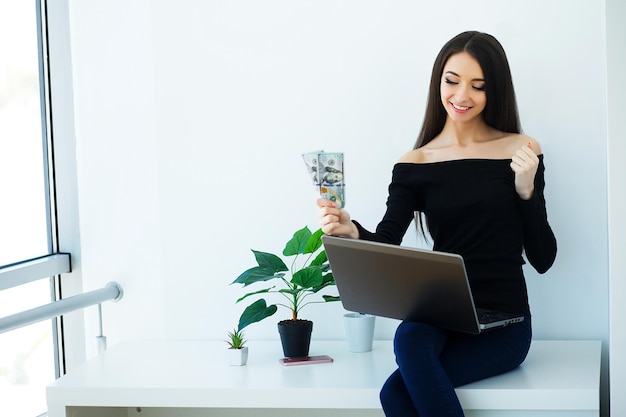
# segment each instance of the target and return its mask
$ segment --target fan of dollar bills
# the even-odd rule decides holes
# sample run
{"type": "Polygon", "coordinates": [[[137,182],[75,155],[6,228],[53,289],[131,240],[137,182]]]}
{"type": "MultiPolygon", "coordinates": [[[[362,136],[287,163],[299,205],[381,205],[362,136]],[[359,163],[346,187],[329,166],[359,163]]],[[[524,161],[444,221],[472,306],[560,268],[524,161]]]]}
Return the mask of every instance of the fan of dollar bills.
{"type": "Polygon", "coordinates": [[[314,152],[306,153],[302,155],[307,169],[315,187],[319,189],[320,196],[336,202],[340,208],[345,206],[345,195],[344,168],[343,164],[344,156],[342,152],[325,152],[321,150],[314,152]]]}

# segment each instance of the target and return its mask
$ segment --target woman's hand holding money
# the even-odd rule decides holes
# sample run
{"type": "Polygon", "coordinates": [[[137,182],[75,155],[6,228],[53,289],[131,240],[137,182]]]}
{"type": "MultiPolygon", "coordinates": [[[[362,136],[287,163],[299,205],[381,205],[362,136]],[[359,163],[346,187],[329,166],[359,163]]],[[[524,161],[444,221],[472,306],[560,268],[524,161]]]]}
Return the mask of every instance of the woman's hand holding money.
{"type": "Polygon", "coordinates": [[[320,209],[319,210],[318,216],[321,228],[324,233],[330,235],[354,238],[359,238],[359,233],[357,227],[351,220],[349,213],[344,209],[340,209],[335,202],[328,199],[321,198],[317,200],[317,204],[320,209]]]}

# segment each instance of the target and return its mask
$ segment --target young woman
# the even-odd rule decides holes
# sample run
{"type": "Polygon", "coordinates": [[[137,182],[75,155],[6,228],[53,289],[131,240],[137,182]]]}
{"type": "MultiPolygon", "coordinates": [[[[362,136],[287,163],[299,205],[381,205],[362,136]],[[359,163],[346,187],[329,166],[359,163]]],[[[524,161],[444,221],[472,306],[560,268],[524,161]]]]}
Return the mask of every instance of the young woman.
{"type": "Polygon", "coordinates": [[[320,225],[327,234],[399,244],[413,218],[424,232],[423,220],[431,236],[434,250],[460,254],[464,258],[476,307],[521,313],[526,317],[523,322],[477,335],[464,334],[445,330],[420,322],[401,322],[395,334],[394,347],[398,369],[388,378],[381,391],[381,403],[387,416],[464,416],[454,387],[512,370],[524,361],[531,343],[531,318],[523,270],[524,258],[541,274],[550,268],[556,256],[556,240],[548,222],[544,197],[544,164],[539,142],[521,133],[515,96],[508,62],[501,44],[491,35],[478,32],[463,32],[446,43],[435,60],[424,122],[414,149],[404,155],[394,167],[385,214],[374,233],[367,230],[331,201],[318,199],[320,225]]]}

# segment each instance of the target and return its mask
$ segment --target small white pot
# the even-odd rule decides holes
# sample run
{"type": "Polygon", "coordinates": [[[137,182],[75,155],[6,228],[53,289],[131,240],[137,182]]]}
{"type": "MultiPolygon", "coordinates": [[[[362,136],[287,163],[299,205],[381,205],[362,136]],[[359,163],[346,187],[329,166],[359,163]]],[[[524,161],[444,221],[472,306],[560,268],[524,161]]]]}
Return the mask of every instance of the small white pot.
{"type": "Polygon", "coordinates": [[[248,346],[240,349],[235,349],[231,348],[227,349],[227,357],[228,365],[235,366],[241,366],[246,365],[248,357],[248,346]]]}
{"type": "Polygon", "coordinates": [[[375,316],[367,314],[353,313],[344,314],[344,322],[349,352],[368,352],[372,350],[375,324],[375,316]]]}

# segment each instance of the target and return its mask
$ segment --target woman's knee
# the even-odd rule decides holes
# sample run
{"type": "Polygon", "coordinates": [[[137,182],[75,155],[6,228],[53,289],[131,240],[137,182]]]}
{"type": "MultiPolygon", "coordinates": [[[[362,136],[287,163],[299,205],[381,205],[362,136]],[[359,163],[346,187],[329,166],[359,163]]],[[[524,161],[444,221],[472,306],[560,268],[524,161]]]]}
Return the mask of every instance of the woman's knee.
{"type": "Polygon", "coordinates": [[[396,330],[394,341],[394,348],[397,354],[407,350],[413,353],[435,350],[440,350],[445,343],[446,337],[446,332],[434,326],[419,322],[405,322],[400,324],[396,330]]]}

